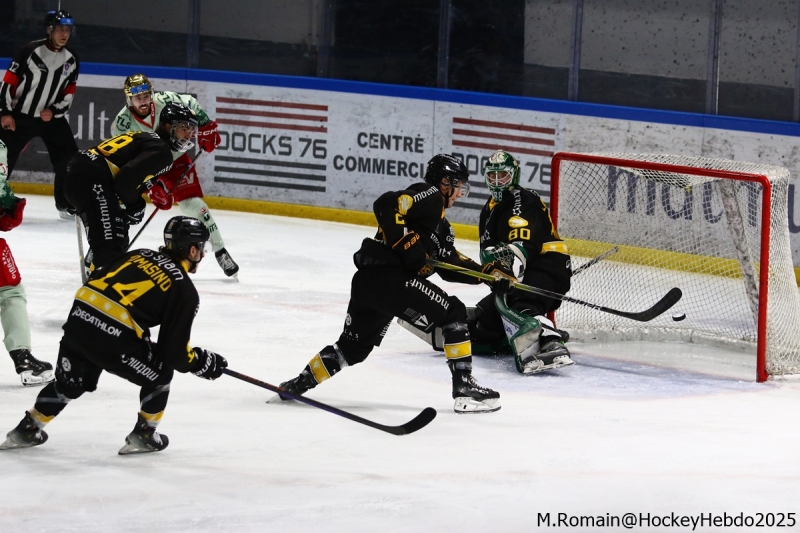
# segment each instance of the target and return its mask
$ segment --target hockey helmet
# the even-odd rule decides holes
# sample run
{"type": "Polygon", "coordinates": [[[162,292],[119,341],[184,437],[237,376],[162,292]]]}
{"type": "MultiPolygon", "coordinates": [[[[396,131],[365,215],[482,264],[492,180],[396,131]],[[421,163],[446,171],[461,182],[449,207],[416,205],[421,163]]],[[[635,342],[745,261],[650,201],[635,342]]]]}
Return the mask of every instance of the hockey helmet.
{"type": "Polygon", "coordinates": [[[448,154],[437,154],[428,162],[424,177],[424,181],[441,189],[443,179],[447,177],[448,183],[444,184],[452,186],[450,194],[445,196],[452,196],[456,188],[460,188],[462,197],[468,196],[470,189],[469,182],[469,172],[465,164],[460,159],[448,154]]]}
{"type": "Polygon", "coordinates": [[[171,125],[168,142],[172,151],[182,152],[186,152],[194,146],[194,141],[190,140],[195,136],[198,125],[198,120],[195,112],[188,107],[182,104],[174,102],[169,102],[163,109],[160,114],[159,121],[159,128],[163,128],[166,123],[171,125]],[[191,130],[191,135],[188,139],[180,137],[176,135],[179,127],[184,127],[191,130]]]}
{"type": "Polygon", "coordinates": [[[164,237],[165,249],[182,259],[188,257],[191,246],[195,246],[199,249],[203,249],[210,236],[209,231],[203,223],[195,218],[184,216],[176,216],[169,220],[166,225],[164,231],[164,237]]]}
{"type": "Polygon", "coordinates": [[[132,99],[135,96],[145,94],[149,94],[152,100],[154,91],[151,83],[145,75],[140,73],[126,77],[124,84],[124,91],[126,98],[127,105],[130,107],[134,106],[132,99]]]}
{"type": "Polygon", "coordinates": [[[52,27],[57,25],[74,27],[75,23],[73,18],[66,10],[51,10],[45,15],[44,23],[46,27],[52,27]]]}
{"type": "Polygon", "coordinates": [[[504,192],[519,185],[520,175],[520,168],[519,161],[509,153],[498,149],[484,164],[483,169],[484,179],[491,194],[494,200],[498,202],[502,200],[504,192]]]}

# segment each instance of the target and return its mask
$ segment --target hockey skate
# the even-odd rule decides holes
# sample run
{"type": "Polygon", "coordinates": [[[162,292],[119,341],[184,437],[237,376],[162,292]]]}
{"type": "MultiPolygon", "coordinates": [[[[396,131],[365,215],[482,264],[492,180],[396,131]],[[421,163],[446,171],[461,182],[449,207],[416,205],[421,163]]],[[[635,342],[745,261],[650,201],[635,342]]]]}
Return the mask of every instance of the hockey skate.
{"type": "MultiPolygon", "coordinates": [[[[280,388],[294,395],[301,395],[313,388],[318,384],[307,368],[306,368],[296,377],[280,384],[280,388]]],[[[293,400],[291,398],[280,393],[266,401],[269,403],[280,403],[293,400]]]]}
{"type": "Polygon", "coordinates": [[[167,436],[156,432],[154,428],[149,426],[143,417],[139,414],[135,428],[125,439],[126,443],[118,452],[119,455],[146,453],[161,451],[165,449],[169,444],[169,440],[167,436]]]}
{"type": "Polygon", "coordinates": [[[543,343],[540,351],[536,354],[521,358],[517,357],[516,363],[519,371],[525,375],[529,375],[546,371],[560,368],[574,364],[569,352],[562,340],[556,337],[550,337],[549,341],[547,336],[540,341],[543,343]]]}
{"type": "Polygon", "coordinates": [[[39,360],[32,356],[28,349],[19,349],[10,351],[10,355],[15,364],[17,374],[19,375],[23,386],[34,386],[43,385],[54,380],[53,367],[50,363],[39,360]]]}
{"type": "Polygon", "coordinates": [[[218,250],[215,254],[217,261],[226,276],[238,279],[237,274],[239,270],[239,266],[232,258],[225,248],[218,250]]]}
{"type": "Polygon", "coordinates": [[[480,386],[471,374],[471,364],[457,361],[447,361],[452,374],[453,384],[454,411],[459,414],[492,412],[500,410],[499,393],[491,389],[480,386]]]}
{"type": "Polygon", "coordinates": [[[48,440],[48,435],[36,425],[28,411],[25,416],[20,422],[17,427],[8,433],[5,441],[0,446],[0,450],[34,447],[42,444],[48,440]]]}

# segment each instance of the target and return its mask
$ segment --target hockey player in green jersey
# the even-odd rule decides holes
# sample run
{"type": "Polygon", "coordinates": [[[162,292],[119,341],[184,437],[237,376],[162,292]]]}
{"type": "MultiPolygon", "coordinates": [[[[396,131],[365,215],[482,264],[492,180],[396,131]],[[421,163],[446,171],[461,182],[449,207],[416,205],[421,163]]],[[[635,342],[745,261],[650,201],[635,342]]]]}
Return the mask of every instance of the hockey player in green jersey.
{"type": "MultiPolygon", "coordinates": [[[[154,92],[152,84],[144,74],[134,74],[126,78],[124,88],[127,104],[117,115],[112,125],[112,136],[131,131],[154,131],[158,124],[157,118],[168,103],[181,103],[196,113],[198,121],[197,143],[202,151],[211,152],[220,144],[220,137],[217,131],[217,123],[208,116],[194,97],[169,91],[154,92]]],[[[174,199],[183,214],[201,220],[211,233],[210,241],[218,263],[228,277],[236,276],[239,267],[227,250],[218,227],[203,198],[203,192],[194,166],[186,172],[192,161],[187,153],[173,152],[174,163],[171,169],[159,178],[160,187],[169,194],[150,195],[151,200],[157,208],[165,210],[170,209],[174,199]]]]}
{"type": "MultiPolygon", "coordinates": [[[[20,377],[22,384],[27,386],[44,384],[54,380],[52,364],[36,359],[31,353],[31,340],[25,289],[21,282],[21,276],[5,239],[0,238],[0,320],[4,334],[4,344],[14,362],[17,373],[20,377]]],[[[0,231],[10,231],[22,222],[26,200],[15,196],[7,183],[7,172],[8,166],[6,145],[0,140],[0,231]]]]}

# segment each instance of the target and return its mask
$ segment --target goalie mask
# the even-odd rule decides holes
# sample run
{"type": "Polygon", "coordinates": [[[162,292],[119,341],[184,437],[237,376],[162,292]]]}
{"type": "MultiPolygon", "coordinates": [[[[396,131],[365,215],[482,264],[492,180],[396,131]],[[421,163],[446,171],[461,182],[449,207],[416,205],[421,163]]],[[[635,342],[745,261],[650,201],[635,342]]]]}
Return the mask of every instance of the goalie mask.
{"type": "Polygon", "coordinates": [[[167,104],[161,112],[159,119],[159,133],[164,139],[165,125],[170,123],[170,128],[167,141],[173,151],[182,152],[186,152],[194,146],[192,139],[196,136],[198,122],[195,112],[183,104],[171,102],[167,104]]]}
{"type": "Polygon", "coordinates": [[[468,182],[469,176],[468,170],[463,162],[454,156],[447,154],[437,154],[428,162],[424,177],[424,181],[438,188],[446,198],[452,197],[457,187],[461,192],[461,197],[467,197],[470,191],[470,187],[468,182]],[[442,186],[449,187],[449,194],[445,194],[442,190],[442,186]]]}
{"type": "Polygon", "coordinates": [[[521,174],[519,163],[512,155],[504,151],[497,151],[487,160],[483,167],[483,175],[488,188],[494,200],[498,202],[503,199],[504,192],[518,186],[521,174]]]}
{"type": "Polygon", "coordinates": [[[144,74],[134,74],[126,78],[124,84],[124,91],[126,98],[127,105],[130,107],[136,107],[132,100],[132,97],[146,94],[150,96],[151,102],[154,93],[151,82],[148,79],[144,74]]]}

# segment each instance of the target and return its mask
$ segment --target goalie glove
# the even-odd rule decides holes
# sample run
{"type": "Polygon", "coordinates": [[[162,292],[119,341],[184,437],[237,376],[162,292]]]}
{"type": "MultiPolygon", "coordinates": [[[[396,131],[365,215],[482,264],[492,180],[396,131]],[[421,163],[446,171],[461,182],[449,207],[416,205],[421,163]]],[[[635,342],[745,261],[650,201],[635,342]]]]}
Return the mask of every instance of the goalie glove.
{"type": "Polygon", "coordinates": [[[420,235],[414,231],[409,231],[391,247],[398,252],[403,263],[404,268],[416,274],[428,273],[431,269],[427,263],[428,256],[424,248],[424,244],[420,235]]]}
{"type": "Polygon", "coordinates": [[[508,294],[514,290],[514,284],[517,280],[512,271],[508,268],[499,259],[484,265],[481,270],[484,274],[488,274],[497,279],[492,282],[487,282],[491,287],[493,293],[500,294],[508,294]]]}
{"type": "Polygon", "coordinates": [[[172,207],[173,201],[172,195],[167,191],[164,183],[159,179],[152,179],[146,182],[148,197],[156,208],[162,210],[168,210],[172,207]]]}
{"type": "Polygon", "coordinates": [[[509,244],[503,243],[496,246],[484,248],[480,253],[480,257],[482,264],[493,263],[491,262],[500,261],[510,271],[515,278],[520,279],[524,276],[527,260],[527,251],[520,245],[513,243],[509,244]]]}

